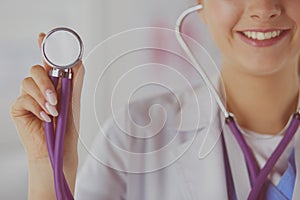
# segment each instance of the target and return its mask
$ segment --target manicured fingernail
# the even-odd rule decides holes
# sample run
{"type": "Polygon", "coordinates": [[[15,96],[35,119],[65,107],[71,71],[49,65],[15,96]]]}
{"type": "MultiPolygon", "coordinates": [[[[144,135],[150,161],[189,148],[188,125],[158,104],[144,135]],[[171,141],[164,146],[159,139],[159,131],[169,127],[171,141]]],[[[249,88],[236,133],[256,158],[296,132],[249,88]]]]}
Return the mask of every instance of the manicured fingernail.
{"type": "Polygon", "coordinates": [[[48,89],[47,91],[46,89],[46,98],[48,102],[52,105],[56,105],[57,104],[57,100],[55,92],[51,91],[53,90],[48,89]]]}
{"type": "Polygon", "coordinates": [[[51,120],[49,116],[43,111],[42,112],[41,110],[40,115],[44,121],[49,123],[50,121],[51,123],[51,120]]]}
{"type": "Polygon", "coordinates": [[[47,102],[46,102],[45,106],[50,114],[55,117],[59,115],[58,114],[57,110],[54,106],[47,102]]]}

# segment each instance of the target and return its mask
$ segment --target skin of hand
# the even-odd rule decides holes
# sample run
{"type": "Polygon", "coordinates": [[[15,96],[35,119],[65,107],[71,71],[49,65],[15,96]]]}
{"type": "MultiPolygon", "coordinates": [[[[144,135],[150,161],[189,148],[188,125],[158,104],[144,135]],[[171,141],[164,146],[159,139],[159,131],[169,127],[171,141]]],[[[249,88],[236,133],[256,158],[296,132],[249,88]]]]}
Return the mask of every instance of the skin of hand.
{"type": "MultiPolygon", "coordinates": [[[[20,138],[25,150],[27,157],[29,169],[29,180],[33,176],[38,176],[40,167],[52,170],[49,159],[44,128],[44,122],[48,120],[51,115],[56,117],[59,110],[59,101],[60,85],[55,89],[48,75],[49,72],[52,68],[43,61],[43,66],[37,65],[30,68],[30,76],[24,79],[21,85],[20,94],[16,100],[12,103],[10,111],[13,120],[17,129],[20,138]]],[[[65,136],[64,153],[64,167],[65,175],[70,185],[71,190],[74,190],[78,160],[77,148],[78,140],[80,117],[80,100],[85,70],[81,61],[77,65],[72,68],[73,77],[72,79],[71,94],[67,125],[67,131],[65,136]]],[[[39,46],[41,46],[42,41],[46,34],[42,33],[38,37],[39,46]]],[[[47,176],[44,174],[48,174],[52,176],[52,172],[46,172],[40,177],[47,176]]],[[[45,179],[53,179],[48,177],[45,179]]]]}

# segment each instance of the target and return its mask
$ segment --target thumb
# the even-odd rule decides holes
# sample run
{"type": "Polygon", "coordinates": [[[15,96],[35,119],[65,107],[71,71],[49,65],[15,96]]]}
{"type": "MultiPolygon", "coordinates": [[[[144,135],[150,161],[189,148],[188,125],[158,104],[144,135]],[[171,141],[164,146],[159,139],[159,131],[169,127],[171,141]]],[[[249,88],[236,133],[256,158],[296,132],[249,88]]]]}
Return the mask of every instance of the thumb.
{"type": "MultiPolygon", "coordinates": [[[[38,44],[41,51],[42,45],[42,43],[46,35],[45,33],[40,33],[38,37],[38,44]]],[[[52,69],[52,67],[48,65],[44,59],[43,57],[43,66],[44,66],[46,71],[48,71],[52,69]]]]}
{"type": "Polygon", "coordinates": [[[76,94],[73,94],[75,97],[80,98],[81,94],[85,72],[85,69],[83,64],[81,60],[72,68],[73,78],[73,86],[72,90],[74,91],[75,89],[76,94]]]}
{"type": "Polygon", "coordinates": [[[71,103],[70,112],[72,116],[71,115],[70,120],[72,120],[72,123],[77,133],[79,132],[80,118],[80,112],[81,96],[83,84],[85,69],[82,63],[82,61],[81,61],[75,65],[72,69],[73,77],[71,90],[72,92],[71,99],[71,103]]]}

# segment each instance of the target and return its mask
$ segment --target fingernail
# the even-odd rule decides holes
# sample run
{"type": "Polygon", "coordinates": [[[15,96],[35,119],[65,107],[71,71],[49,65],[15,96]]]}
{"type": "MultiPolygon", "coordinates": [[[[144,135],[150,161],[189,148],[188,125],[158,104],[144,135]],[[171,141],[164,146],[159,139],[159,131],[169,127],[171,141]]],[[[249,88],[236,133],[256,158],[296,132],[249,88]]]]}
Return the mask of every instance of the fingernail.
{"type": "Polygon", "coordinates": [[[51,120],[49,116],[43,111],[42,112],[41,110],[40,115],[44,121],[49,123],[50,121],[51,123],[51,120]]]}
{"type": "Polygon", "coordinates": [[[47,102],[46,102],[45,106],[50,114],[55,117],[59,115],[58,114],[57,110],[54,106],[47,102]]]}
{"type": "Polygon", "coordinates": [[[48,102],[52,105],[56,105],[57,104],[57,100],[55,92],[51,91],[53,90],[48,89],[47,91],[46,89],[46,98],[48,102]]]}

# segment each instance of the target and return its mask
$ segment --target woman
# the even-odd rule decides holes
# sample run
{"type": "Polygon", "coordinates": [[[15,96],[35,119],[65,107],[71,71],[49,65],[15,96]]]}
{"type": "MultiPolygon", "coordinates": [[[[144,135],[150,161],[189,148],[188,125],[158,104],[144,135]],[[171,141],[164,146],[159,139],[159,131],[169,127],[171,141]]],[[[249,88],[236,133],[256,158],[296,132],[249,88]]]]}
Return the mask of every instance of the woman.
{"type": "MultiPolygon", "coordinates": [[[[222,54],[222,66],[221,73],[227,97],[227,106],[230,112],[234,114],[243,132],[248,134],[244,137],[255,155],[257,163],[262,167],[280,140],[291,115],[298,110],[299,85],[298,70],[300,50],[300,1],[293,0],[202,0],[203,8],[199,13],[202,20],[208,27],[222,54]]],[[[147,166],[152,164],[148,157],[136,162],[120,155],[106,142],[100,139],[95,141],[94,154],[103,154],[104,165],[93,158],[88,159],[77,179],[76,192],[78,199],[227,199],[247,199],[251,186],[243,154],[226,126],[222,131],[224,119],[218,111],[208,112],[206,105],[210,100],[206,89],[196,87],[194,90],[201,100],[200,109],[201,118],[197,130],[189,130],[189,122],[198,117],[193,108],[182,116],[186,123],[185,130],[178,130],[180,139],[174,152],[181,148],[189,147],[187,151],[171,165],[149,172],[147,166]],[[202,146],[207,131],[209,138],[218,138],[206,156],[198,158],[199,147],[207,148],[202,146]],[[137,167],[144,173],[133,173],[132,166],[137,167]],[[208,119],[211,115],[214,120],[210,125],[208,119]],[[217,137],[223,132],[222,137],[217,137]],[[117,170],[111,169],[116,166],[117,170]]],[[[57,98],[56,93],[47,75],[48,65],[31,67],[31,76],[23,80],[20,96],[12,106],[11,112],[28,157],[29,181],[29,199],[55,199],[51,167],[48,157],[43,128],[43,121],[50,121],[48,115],[57,116],[56,108],[57,98]]],[[[293,141],[282,155],[269,175],[269,180],[261,191],[260,199],[300,199],[300,192],[294,189],[300,186],[299,176],[292,173],[299,169],[299,130],[293,141]]],[[[66,137],[64,167],[65,175],[74,193],[77,166],[77,136],[81,87],[84,69],[79,63],[74,69],[75,73],[72,109],[69,114],[68,131],[66,137]]],[[[135,103],[131,107],[135,117],[143,123],[148,120],[143,110],[156,101],[164,102],[172,116],[161,133],[169,133],[178,116],[178,108],[167,94],[158,97],[135,103]]],[[[122,138],[117,142],[130,150],[139,152],[148,148],[139,143],[125,143],[122,138]]],[[[106,128],[110,138],[118,138],[120,131],[115,123],[111,123],[106,128]]],[[[180,96],[186,103],[180,110],[190,106],[187,98],[193,94],[189,91],[185,91],[180,96]]],[[[121,115],[121,121],[128,127],[132,127],[126,115],[121,115]]],[[[129,128],[132,134],[140,134],[136,130],[129,128]]],[[[164,154],[160,158],[167,159],[169,154],[164,154]]],[[[153,117],[160,118],[161,112],[153,117]]],[[[162,162],[159,158],[153,163],[162,162]]],[[[39,41],[45,36],[40,34],[39,41]]]]}

